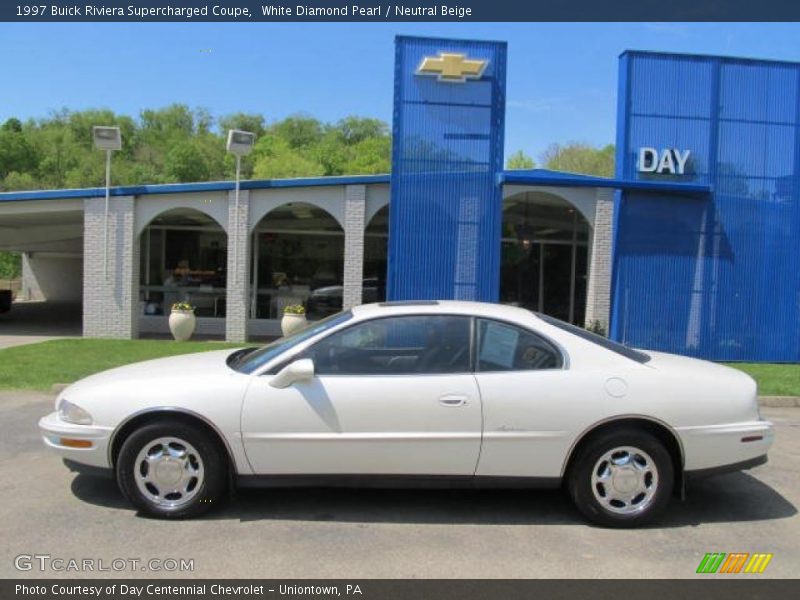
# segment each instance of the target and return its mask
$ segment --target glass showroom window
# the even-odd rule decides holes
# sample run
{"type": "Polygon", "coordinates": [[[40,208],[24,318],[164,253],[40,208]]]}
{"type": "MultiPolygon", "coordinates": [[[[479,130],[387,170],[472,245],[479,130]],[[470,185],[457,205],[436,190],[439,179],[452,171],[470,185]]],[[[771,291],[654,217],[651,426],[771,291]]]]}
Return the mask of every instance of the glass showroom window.
{"type": "Polygon", "coordinates": [[[140,299],[141,313],[147,315],[169,314],[172,303],[186,301],[196,307],[196,315],[203,317],[225,317],[227,251],[227,236],[222,227],[209,217],[199,212],[188,209],[178,209],[163,214],[152,221],[141,235],[140,274],[140,299]]]}
{"type": "Polygon", "coordinates": [[[273,210],[260,221],[252,235],[252,247],[250,319],[280,319],[284,308],[289,305],[303,304],[311,321],[341,311],[343,297],[344,233],[338,222],[326,210],[304,203],[289,203],[273,210]]]}
{"type": "Polygon", "coordinates": [[[379,210],[370,220],[365,229],[362,303],[383,302],[386,298],[386,283],[388,246],[388,227],[389,209],[388,205],[379,210]]]}
{"type": "Polygon", "coordinates": [[[528,192],[512,196],[505,200],[503,210],[503,232],[501,254],[501,276],[500,301],[538,311],[572,323],[583,325],[585,314],[587,278],[589,223],[565,200],[552,194],[537,192],[528,192]]]}

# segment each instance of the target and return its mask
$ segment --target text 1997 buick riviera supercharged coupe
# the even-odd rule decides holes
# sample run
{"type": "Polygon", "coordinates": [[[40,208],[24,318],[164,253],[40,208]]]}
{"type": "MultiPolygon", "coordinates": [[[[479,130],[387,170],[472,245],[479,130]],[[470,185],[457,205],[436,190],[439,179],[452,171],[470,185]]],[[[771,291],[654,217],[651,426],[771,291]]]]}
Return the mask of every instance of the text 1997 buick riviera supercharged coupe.
{"type": "Polygon", "coordinates": [[[56,411],[39,421],[44,440],[72,469],[114,474],[123,493],[143,512],[162,517],[190,517],[216,504],[230,485],[381,485],[565,486],[580,511],[591,520],[608,526],[637,526],[657,516],[690,476],[752,467],[763,463],[774,436],[772,424],[759,418],[755,381],[739,371],[707,362],[662,353],[633,350],[554,319],[514,307],[480,303],[423,301],[364,305],[337,314],[259,349],[223,350],[138,363],[93,375],[67,388],[56,400],[56,411]]]}

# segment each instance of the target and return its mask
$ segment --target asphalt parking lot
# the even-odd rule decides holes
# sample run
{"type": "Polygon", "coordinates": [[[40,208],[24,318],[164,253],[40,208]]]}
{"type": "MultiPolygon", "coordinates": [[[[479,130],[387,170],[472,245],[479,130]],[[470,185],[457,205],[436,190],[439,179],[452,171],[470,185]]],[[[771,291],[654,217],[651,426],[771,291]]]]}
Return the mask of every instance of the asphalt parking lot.
{"type": "Polygon", "coordinates": [[[587,525],[559,491],[497,491],[333,490],[327,489],[249,490],[206,517],[194,521],[166,522],[139,517],[126,503],[112,482],[73,475],[41,444],[35,422],[52,409],[52,395],[26,392],[0,392],[0,481],[4,482],[0,510],[0,577],[98,576],[96,572],[39,571],[35,560],[31,571],[21,572],[14,567],[18,555],[48,555],[52,558],[102,561],[108,569],[114,560],[194,559],[193,572],[151,572],[136,570],[109,571],[102,576],[137,577],[379,578],[505,578],[580,577],[671,578],[694,577],[697,566],[706,552],[767,552],[775,555],[762,577],[796,577],[800,539],[800,408],[766,408],[762,413],[777,424],[776,444],[766,465],[745,473],[736,473],[709,479],[690,489],[687,502],[673,501],[667,516],[651,528],[639,530],[608,530],[587,525]]]}

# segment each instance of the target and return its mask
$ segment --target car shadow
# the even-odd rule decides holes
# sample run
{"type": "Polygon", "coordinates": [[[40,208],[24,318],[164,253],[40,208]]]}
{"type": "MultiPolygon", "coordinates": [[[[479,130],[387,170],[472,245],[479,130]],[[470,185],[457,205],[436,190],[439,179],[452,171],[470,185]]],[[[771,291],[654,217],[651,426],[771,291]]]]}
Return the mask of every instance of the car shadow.
{"type": "MultiPolygon", "coordinates": [[[[443,490],[319,488],[238,489],[231,499],[201,518],[215,520],[237,520],[246,522],[265,520],[288,521],[325,521],[349,523],[520,525],[565,525],[586,523],[563,490],[447,489],[443,490]]],[[[759,521],[789,518],[798,513],[795,506],[775,490],[754,477],[741,472],[724,475],[693,483],[684,502],[674,498],[663,517],[652,524],[652,529],[694,526],[706,523],[759,521]]],[[[72,482],[72,493],[84,502],[109,508],[133,510],[119,491],[114,481],[79,475],[72,482]]]]}
{"type": "Polygon", "coordinates": [[[71,485],[71,491],[74,496],[87,503],[108,508],[119,509],[127,509],[132,510],[130,503],[125,499],[113,479],[109,478],[96,477],[82,474],[77,474],[73,479],[71,485]]]}

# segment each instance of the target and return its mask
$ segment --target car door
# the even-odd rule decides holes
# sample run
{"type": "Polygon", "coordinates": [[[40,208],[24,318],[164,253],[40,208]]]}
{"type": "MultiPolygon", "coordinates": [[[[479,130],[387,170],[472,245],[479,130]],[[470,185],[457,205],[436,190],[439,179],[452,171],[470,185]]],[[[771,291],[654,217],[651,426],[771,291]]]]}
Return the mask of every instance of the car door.
{"type": "Polygon", "coordinates": [[[559,477],[566,454],[575,435],[575,423],[581,422],[581,405],[589,391],[596,388],[592,380],[595,375],[566,369],[564,354],[554,344],[534,331],[510,323],[486,319],[476,319],[475,374],[481,392],[484,414],[484,433],[480,461],[476,472],[478,476],[559,477]]]}
{"type": "Polygon", "coordinates": [[[282,390],[269,386],[270,374],[257,377],[247,391],[242,414],[242,434],[247,456],[256,474],[474,475],[480,450],[482,426],[480,395],[471,368],[471,318],[463,316],[435,315],[404,315],[364,320],[325,338],[292,359],[310,358],[314,362],[315,376],[309,381],[295,383],[282,390]]]}

